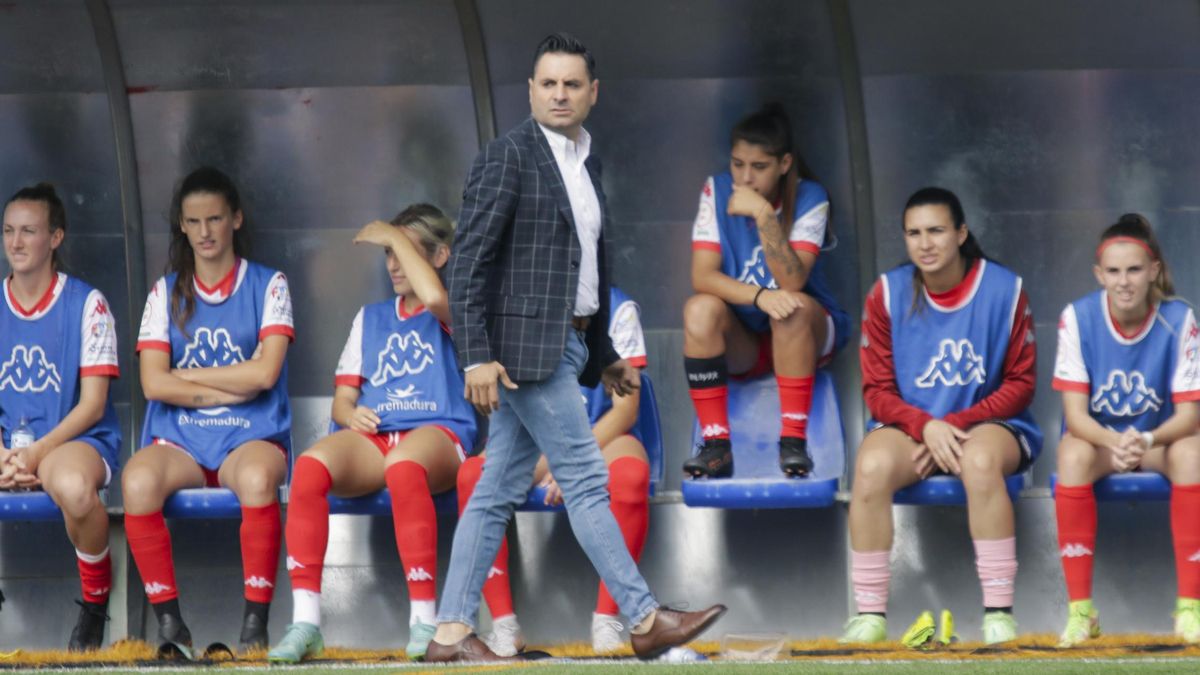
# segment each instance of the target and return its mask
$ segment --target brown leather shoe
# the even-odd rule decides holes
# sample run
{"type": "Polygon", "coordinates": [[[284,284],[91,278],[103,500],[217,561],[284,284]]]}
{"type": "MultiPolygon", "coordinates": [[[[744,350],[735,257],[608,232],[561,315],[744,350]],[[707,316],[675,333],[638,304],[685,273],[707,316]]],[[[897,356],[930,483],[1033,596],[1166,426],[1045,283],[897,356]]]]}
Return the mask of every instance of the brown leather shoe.
{"type": "Polygon", "coordinates": [[[520,654],[513,657],[502,657],[490,650],[487,646],[475,633],[472,633],[454,645],[443,645],[434,640],[429,643],[424,659],[425,662],[489,662],[518,661],[523,660],[520,654]]]}
{"type": "Polygon", "coordinates": [[[727,610],[726,606],[718,604],[704,610],[692,612],[683,612],[665,607],[659,607],[653,624],[647,633],[639,635],[631,635],[631,642],[633,650],[639,659],[646,660],[654,659],[671,648],[690,642],[709,627],[727,610]]]}

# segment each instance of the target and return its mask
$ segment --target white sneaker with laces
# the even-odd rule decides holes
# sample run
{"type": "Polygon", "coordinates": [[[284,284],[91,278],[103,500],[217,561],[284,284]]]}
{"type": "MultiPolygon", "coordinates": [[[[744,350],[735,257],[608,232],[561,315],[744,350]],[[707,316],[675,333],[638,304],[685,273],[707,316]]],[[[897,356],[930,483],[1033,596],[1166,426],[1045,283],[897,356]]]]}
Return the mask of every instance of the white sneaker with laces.
{"type": "Polygon", "coordinates": [[[626,646],[622,634],[624,627],[620,620],[615,616],[597,613],[593,613],[591,633],[593,651],[599,654],[606,654],[622,650],[626,646]]]}
{"type": "Polygon", "coordinates": [[[525,641],[515,614],[493,620],[491,632],[482,638],[485,644],[496,654],[503,657],[511,657],[525,649],[525,641]]]}

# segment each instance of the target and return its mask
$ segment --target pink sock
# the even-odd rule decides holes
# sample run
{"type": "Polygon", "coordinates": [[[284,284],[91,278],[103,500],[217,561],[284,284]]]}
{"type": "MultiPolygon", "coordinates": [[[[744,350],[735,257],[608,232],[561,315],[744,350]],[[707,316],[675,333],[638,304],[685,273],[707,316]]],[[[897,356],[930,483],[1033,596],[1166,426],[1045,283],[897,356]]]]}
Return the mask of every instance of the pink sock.
{"type": "Polygon", "coordinates": [[[994,540],[974,540],[977,569],[981,584],[983,596],[983,604],[985,608],[1012,608],[1016,575],[1018,567],[1015,540],[1015,536],[1004,539],[994,540]]]}
{"type": "Polygon", "coordinates": [[[890,580],[889,551],[858,552],[851,550],[852,582],[858,613],[886,613],[890,580]]]}

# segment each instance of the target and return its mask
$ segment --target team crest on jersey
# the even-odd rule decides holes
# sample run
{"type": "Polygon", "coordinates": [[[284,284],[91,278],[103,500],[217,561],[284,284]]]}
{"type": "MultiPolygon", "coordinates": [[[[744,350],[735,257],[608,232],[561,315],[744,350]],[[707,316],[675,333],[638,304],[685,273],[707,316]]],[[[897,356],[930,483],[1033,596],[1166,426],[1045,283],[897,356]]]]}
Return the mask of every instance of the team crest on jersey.
{"type": "Polygon", "coordinates": [[[753,250],[749,259],[743,265],[742,271],[738,278],[739,282],[772,289],[778,287],[772,277],[765,261],[765,256],[762,245],[758,245],[753,250]]]}
{"type": "Polygon", "coordinates": [[[1106,382],[1091,399],[1091,410],[1097,413],[1106,412],[1111,415],[1122,417],[1135,417],[1150,411],[1159,411],[1164,402],[1154,389],[1146,385],[1145,376],[1139,371],[1130,371],[1112,370],[1106,382]]]}
{"type": "Polygon", "coordinates": [[[931,359],[927,368],[916,380],[916,385],[921,388],[931,388],[937,386],[963,386],[974,383],[981,384],[985,382],[986,374],[982,357],[976,353],[969,339],[956,340],[946,339],[940,342],[937,354],[931,359]]]}
{"type": "Polygon", "coordinates": [[[0,390],[9,389],[24,393],[40,393],[51,387],[56,393],[61,391],[61,377],[55,365],[49,361],[41,346],[15,345],[9,359],[0,366],[0,390]]]}
{"type": "Polygon", "coordinates": [[[227,329],[223,328],[212,330],[207,327],[200,327],[196,329],[192,341],[186,346],[183,356],[175,367],[183,368],[214,367],[232,365],[242,362],[246,360],[240,347],[236,345],[227,329]]]}
{"type": "Polygon", "coordinates": [[[434,349],[432,345],[423,341],[417,331],[413,330],[405,334],[394,333],[390,335],[386,344],[379,354],[377,367],[369,381],[376,386],[383,386],[389,379],[422,372],[434,359],[434,349]]]}

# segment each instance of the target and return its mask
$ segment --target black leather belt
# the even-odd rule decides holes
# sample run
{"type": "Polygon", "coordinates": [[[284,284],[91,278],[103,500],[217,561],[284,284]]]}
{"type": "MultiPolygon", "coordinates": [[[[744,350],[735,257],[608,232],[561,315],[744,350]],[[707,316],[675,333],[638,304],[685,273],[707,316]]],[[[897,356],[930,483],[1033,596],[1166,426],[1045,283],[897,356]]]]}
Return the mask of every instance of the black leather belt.
{"type": "Polygon", "coordinates": [[[574,316],[571,322],[573,328],[578,331],[585,332],[590,324],[591,316],[574,316]]]}

